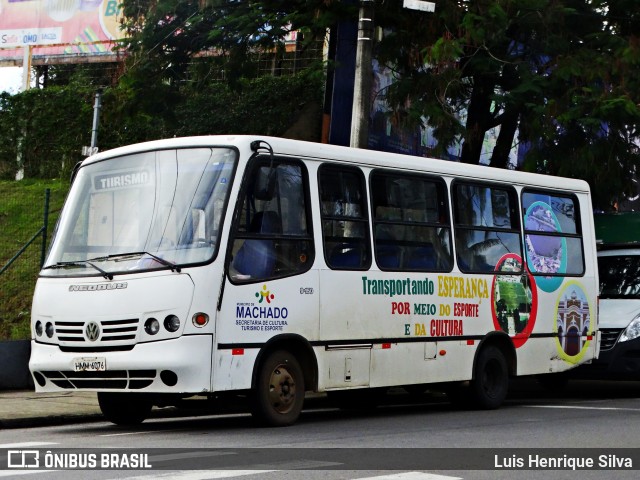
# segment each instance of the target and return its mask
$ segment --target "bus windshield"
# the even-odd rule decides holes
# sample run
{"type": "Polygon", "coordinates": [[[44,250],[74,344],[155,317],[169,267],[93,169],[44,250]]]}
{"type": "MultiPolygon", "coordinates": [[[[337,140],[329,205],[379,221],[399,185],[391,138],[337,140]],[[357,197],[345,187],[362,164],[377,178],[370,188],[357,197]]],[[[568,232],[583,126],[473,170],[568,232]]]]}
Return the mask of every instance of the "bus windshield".
{"type": "Polygon", "coordinates": [[[139,153],[105,160],[82,167],[78,173],[61,216],[48,257],[41,274],[47,276],[63,276],[96,275],[111,278],[113,274],[160,269],[178,269],[183,266],[208,262],[217,250],[220,228],[238,153],[230,148],[186,148],[139,153]]]}

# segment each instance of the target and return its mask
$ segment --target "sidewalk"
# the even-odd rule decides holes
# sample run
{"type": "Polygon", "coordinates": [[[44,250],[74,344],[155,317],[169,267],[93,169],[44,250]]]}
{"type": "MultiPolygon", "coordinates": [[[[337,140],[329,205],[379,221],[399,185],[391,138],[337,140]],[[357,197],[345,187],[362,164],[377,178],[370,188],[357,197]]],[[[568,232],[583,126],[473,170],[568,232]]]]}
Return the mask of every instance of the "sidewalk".
{"type": "Polygon", "coordinates": [[[95,392],[77,392],[39,393],[24,390],[10,391],[0,391],[0,429],[32,427],[84,422],[89,421],[99,421],[103,419],[98,404],[95,392]]]}
{"type": "MultiPolygon", "coordinates": [[[[95,392],[77,391],[67,391],[51,393],[37,393],[32,390],[0,390],[0,430],[14,428],[26,428],[102,421],[106,421],[101,413],[95,392]]],[[[170,407],[159,408],[154,406],[149,418],[172,418],[248,412],[248,408],[237,401],[220,403],[216,409],[201,407],[180,408],[170,407]]],[[[326,404],[326,394],[307,393],[305,402],[305,406],[312,407],[326,404]]]]}

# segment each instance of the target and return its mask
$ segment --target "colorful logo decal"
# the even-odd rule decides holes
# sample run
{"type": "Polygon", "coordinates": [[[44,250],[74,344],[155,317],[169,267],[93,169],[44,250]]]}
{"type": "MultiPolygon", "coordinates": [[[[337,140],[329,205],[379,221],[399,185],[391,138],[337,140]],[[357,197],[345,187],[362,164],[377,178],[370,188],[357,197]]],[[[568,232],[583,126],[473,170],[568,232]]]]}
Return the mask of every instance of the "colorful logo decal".
{"type": "Polygon", "coordinates": [[[504,331],[510,335],[516,348],[522,346],[529,338],[535,324],[537,311],[537,293],[535,281],[531,273],[522,271],[522,258],[515,254],[506,254],[498,261],[495,270],[503,273],[494,277],[491,294],[493,319],[496,330],[504,331]],[[522,273],[508,274],[509,271],[522,273]]]}
{"type": "Polygon", "coordinates": [[[591,309],[586,295],[580,284],[576,281],[569,281],[559,295],[556,310],[556,322],[558,337],[557,347],[561,358],[570,363],[578,363],[585,354],[590,344],[589,335],[590,331],[591,309]]]}
{"type": "Polygon", "coordinates": [[[275,297],[268,288],[265,283],[261,290],[253,294],[258,301],[240,302],[236,303],[236,319],[235,324],[244,331],[267,332],[282,332],[288,325],[288,317],[289,313],[286,307],[273,306],[275,297]]]}
{"type": "Polygon", "coordinates": [[[255,293],[255,297],[259,298],[258,303],[262,303],[265,299],[267,303],[271,303],[271,302],[275,297],[268,289],[267,291],[267,286],[268,285],[264,284],[261,291],[255,293]]]}
{"type": "MultiPolygon", "coordinates": [[[[556,236],[528,234],[525,237],[525,247],[527,262],[531,271],[535,273],[566,273],[567,261],[567,250],[566,239],[556,236]]],[[[551,207],[546,203],[539,201],[533,203],[527,210],[525,217],[525,228],[530,231],[551,232],[561,232],[561,226],[551,207]]],[[[558,289],[562,283],[563,277],[537,277],[537,284],[543,291],[552,292],[558,289]]]]}

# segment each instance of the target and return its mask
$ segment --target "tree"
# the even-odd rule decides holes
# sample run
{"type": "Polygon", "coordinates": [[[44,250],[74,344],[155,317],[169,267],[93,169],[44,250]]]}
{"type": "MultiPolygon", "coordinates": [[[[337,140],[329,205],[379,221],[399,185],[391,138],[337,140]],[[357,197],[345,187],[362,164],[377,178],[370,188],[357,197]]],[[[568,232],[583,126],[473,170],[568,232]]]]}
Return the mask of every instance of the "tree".
{"type": "MultiPolygon", "coordinates": [[[[222,117],[234,114],[230,105],[218,111],[219,121],[202,119],[197,129],[181,123],[185,104],[192,104],[208,92],[217,88],[208,104],[213,104],[222,99],[228,86],[237,94],[255,84],[250,81],[258,76],[258,59],[266,53],[284,52],[284,37],[295,30],[303,48],[312,44],[333,20],[333,10],[344,11],[341,1],[328,8],[323,0],[262,1],[198,0],[124,0],[122,4],[125,26],[129,36],[121,45],[128,53],[126,72],[119,86],[131,94],[120,113],[124,115],[140,115],[140,111],[150,118],[160,119],[165,131],[183,133],[194,130],[202,132],[207,125],[214,129],[223,124],[238,124],[222,117]]],[[[322,73],[323,66],[320,61],[310,67],[311,73],[322,73]]],[[[289,112],[295,112],[296,106],[289,105],[289,112]]],[[[308,86],[315,88],[316,82],[314,78],[308,86]]]]}
{"type": "Polygon", "coordinates": [[[131,70],[141,74],[150,74],[168,83],[182,82],[187,78],[189,66],[195,56],[209,55],[218,59],[225,68],[228,80],[232,83],[239,78],[256,76],[255,67],[252,57],[257,53],[284,49],[284,37],[293,31],[299,32],[303,42],[308,44],[318,37],[323,38],[327,28],[349,12],[356,12],[354,6],[339,1],[315,0],[292,0],[285,2],[273,0],[252,1],[246,0],[123,0],[123,14],[126,19],[125,28],[130,37],[122,44],[131,56],[131,70]]]}
{"type": "Polygon", "coordinates": [[[640,15],[632,0],[596,0],[589,2],[574,0],[460,0],[453,2],[437,2],[436,13],[420,15],[400,9],[399,2],[382,2],[376,14],[378,25],[390,29],[379,47],[379,57],[397,70],[398,80],[386,94],[397,113],[401,111],[409,124],[417,124],[424,115],[435,129],[441,151],[456,141],[463,141],[461,162],[478,163],[485,131],[496,126],[502,127],[489,165],[503,168],[508,165],[508,154],[517,132],[519,142],[527,147],[524,169],[587,179],[592,184],[599,204],[604,204],[611,193],[629,191],[631,175],[637,165],[637,126],[640,121],[638,79],[640,60],[637,35],[640,28],[640,15]]]}
{"type": "MultiPolygon", "coordinates": [[[[640,87],[640,13],[633,0],[438,0],[434,14],[404,9],[400,0],[376,0],[375,20],[385,34],[376,49],[376,57],[397,72],[397,81],[383,93],[397,118],[408,126],[417,126],[426,118],[439,143],[435,154],[443,156],[448,146],[462,142],[461,162],[478,163],[486,131],[499,125],[500,131],[489,165],[507,169],[512,145],[516,139],[524,152],[524,163],[516,168],[587,179],[594,190],[597,203],[605,207],[612,192],[630,193],[637,163],[640,87]]],[[[255,52],[281,48],[284,35],[292,30],[302,32],[307,42],[344,18],[357,21],[357,1],[295,0],[284,2],[272,0],[123,0],[130,39],[125,44],[131,55],[127,80],[135,91],[146,91],[136,102],[152,101],[145,109],[169,117],[182,84],[201,81],[203,74],[194,79],[190,65],[195,55],[212,52],[231,87],[242,89],[240,78],[255,76],[255,52]]]]}

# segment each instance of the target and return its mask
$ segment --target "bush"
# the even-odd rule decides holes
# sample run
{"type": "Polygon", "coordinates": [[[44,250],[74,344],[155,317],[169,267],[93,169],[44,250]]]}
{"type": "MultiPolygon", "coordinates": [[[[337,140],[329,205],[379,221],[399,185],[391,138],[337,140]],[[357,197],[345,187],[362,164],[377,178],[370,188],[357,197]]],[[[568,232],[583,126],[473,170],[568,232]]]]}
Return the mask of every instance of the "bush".
{"type": "MultiPolygon", "coordinates": [[[[319,139],[321,115],[318,108],[308,110],[307,105],[322,103],[322,77],[304,73],[291,76],[267,77],[240,80],[234,91],[226,83],[212,82],[174,90],[160,90],[171,96],[169,100],[164,96],[144,92],[150,97],[141,101],[142,92],[124,82],[104,90],[100,115],[98,143],[101,150],[144,141],[175,136],[221,134],[251,134],[283,136],[303,113],[315,117],[303,128],[317,130],[304,137],[319,139]]],[[[14,179],[18,170],[23,169],[25,178],[68,178],[73,166],[84,158],[81,154],[82,146],[90,145],[96,87],[73,81],[67,85],[30,90],[14,95],[0,93],[0,179],[14,179]]]]}

